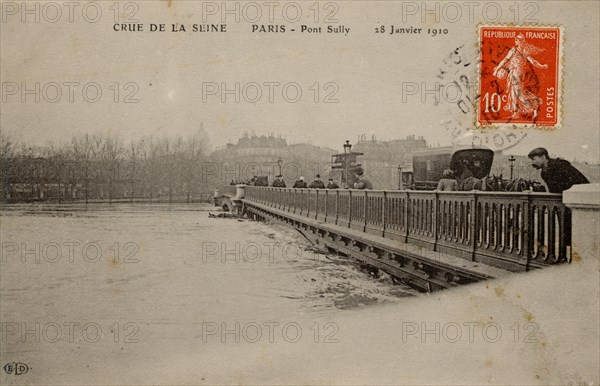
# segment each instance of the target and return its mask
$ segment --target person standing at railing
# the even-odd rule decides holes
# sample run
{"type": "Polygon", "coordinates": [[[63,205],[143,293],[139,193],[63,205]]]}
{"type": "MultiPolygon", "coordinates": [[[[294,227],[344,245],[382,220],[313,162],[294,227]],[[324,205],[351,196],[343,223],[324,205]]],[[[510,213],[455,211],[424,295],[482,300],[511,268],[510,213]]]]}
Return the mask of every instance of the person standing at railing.
{"type": "Polygon", "coordinates": [[[285,188],[286,186],[285,182],[282,177],[281,175],[277,175],[272,185],[272,187],[274,187],[285,188]]]}
{"type": "MultiPolygon", "coordinates": [[[[559,158],[553,159],[549,157],[548,151],[544,148],[535,148],[528,155],[532,162],[532,166],[537,169],[541,169],[541,177],[545,182],[550,193],[562,193],[566,190],[577,184],[586,184],[590,182],[579,170],[574,167],[567,161],[559,158]]],[[[565,245],[570,246],[572,233],[572,219],[570,209],[566,207],[564,222],[564,235],[565,245]]]]}
{"type": "Polygon", "coordinates": [[[307,188],[307,185],[305,181],[303,176],[302,176],[294,183],[293,188],[307,188]]]}
{"type": "Polygon", "coordinates": [[[579,170],[574,167],[566,160],[558,158],[550,158],[548,152],[545,148],[535,148],[528,155],[532,162],[532,166],[537,169],[541,169],[541,176],[548,187],[549,193],[562,193],[566,190],[577,184],[586,184],[590,182],[579,170]]]}
{"type": "Polygon", "coordinates": [[[338,185],[335,183],[333,178],[329,178],[328,183],[326,187],[328,189],[339,189],[339,185],[338,185]]]}
{"type": "Polygon", "coordinates": [[[365,177],[364,176],[364,170],[360,167],[355,170],[356,180],[357,180],[354,184],[354,189],[368,190],[372,190],[373,188],[372,183],[365,177]]]}
{"type": "Polygon", "coordinates": [[[315,189],[323,189],[326,187],[320,177],[320,174],[317,174],[315,177],[314,181],[309,184],[308,188],[315,189]]]}
{"type": "Polygon", "coordinates": [[[442,191],[454,191],[458,190],[458,185],[457,181],[454,177],[453,179],[454,173],[451,169],[446,169],[442,172],[443,177],[439,182],[437,188],[437,190],[442,191]]]}

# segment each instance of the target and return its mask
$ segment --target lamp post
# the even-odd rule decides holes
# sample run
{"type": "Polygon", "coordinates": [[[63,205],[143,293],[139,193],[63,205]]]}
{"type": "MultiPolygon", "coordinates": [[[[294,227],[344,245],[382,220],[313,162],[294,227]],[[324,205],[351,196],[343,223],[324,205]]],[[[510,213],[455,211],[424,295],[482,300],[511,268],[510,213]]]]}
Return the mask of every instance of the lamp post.
{"type": "Polygon", "coordinates": [[[279,170],[279,175],[282,175],[282,165],[283,161],[280,156],[277,161],[278,166],[279,170]]]}
{"type": "Polygon", "coordinates": [[[345,161],[345,180],[346,188],[349,188],[349,184],[348,180],[349,176],[349,169],[350,157],[352,145],[351,145],[349,140],[346,140],[346,142],[343,146],[344,148],[345,158],[344,163],[345,161]]]}
{"type": "Polygon", "coordinates": [[[510,171],[510,179],[513,180],[514,169],[516,158],[515,159],[514,155],[511,155],[508,160],[509,161],[510,171]]]}
{"type": "Polygon", "coordinates": [[[350,154],[351,152],[352,145],[351,145],[349,140],[346,140],[346,143],[343,145],[344,149],[344,153],[346,154],[350,154]]]}

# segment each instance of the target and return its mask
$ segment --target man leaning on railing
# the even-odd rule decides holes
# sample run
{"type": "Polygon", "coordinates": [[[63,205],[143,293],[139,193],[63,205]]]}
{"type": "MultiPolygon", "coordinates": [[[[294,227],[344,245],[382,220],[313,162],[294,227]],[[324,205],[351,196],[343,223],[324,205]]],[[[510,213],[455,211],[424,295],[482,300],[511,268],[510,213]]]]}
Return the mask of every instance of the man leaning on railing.
{"type": "MultiPolygon", "coordinates": [[[[540,147],[532,150],[528,155],[532,162],[532,166],[537,169],[541,169],[541,176],[548,187],[550,193],[562,193],[577,184],[588,184],[589,180],[577,169],[571,165],[568,161],[558,158],[554,159],[549,157],[548,151],[544,148],[540,147]]],[[[572,230],[572,221],[570,209],[566,208],[564,218],[564,227],[565,245],[571,246],[572,230]]]]}
{"type": "Polygon", "coordinates": [[[535,148],[528,155],[532,162],[532,166],[537,169],[541,169],[541,176],[548,187],[549,193],[562,193],[577,184],[586,184],[590,182],[579,170],[574,167],[566,160],[558,158],[554,159],[549,157],[548,151],[544,148],[535,148]]]}
{"type": "Polygon", "coordinates": [[[326,187],[328,189],[338,189],[339,187],[340,186],[336,183],[335,183],[333,178],[329,178],[328,183],[326,187]]]}
{"type": "Polygon", "coordinates": [[[357,180],[354,184],[354,189],[368,190],[372,190],[373,188],[372,184],[368,179],[364,177],[364,170],[361,168],[357,168],[355,171],[356,178],[357,180]]]}
{"type": "Polygon", "coordinates": [[[302,176],[294,183],[293,188],[307,188],[307,185],[305,181],[303,176],[302,176]]]}
{"type": "Polygon", "coordinates": [[[315,179],[309,184],[308,188],[315,189],[324,189],[325,187],[325,186],[319,174],[318,173],[315,177],[315,179]]]}
{"type": "Polygon", "coordinates": [[[282,175],[277,175],[275,178],[275,179],[272,184],[272,188],[273,187],[285,188],[286,186],[285,182],[283,179],[282,175]]]}

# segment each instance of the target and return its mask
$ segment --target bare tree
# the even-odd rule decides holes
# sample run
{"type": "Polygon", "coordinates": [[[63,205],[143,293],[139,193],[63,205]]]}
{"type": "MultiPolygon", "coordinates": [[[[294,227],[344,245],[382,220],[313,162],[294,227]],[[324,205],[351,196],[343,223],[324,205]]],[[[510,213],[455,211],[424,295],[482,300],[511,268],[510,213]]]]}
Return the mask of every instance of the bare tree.
{"type": "Polygon", "coordinates": [[[102,142],[100,156],[102,163],[105,168],[105,173],[107,176],[109,188],[109,203],[112,204],[114,183],[118,178],[119,165],[123,157],[124,150],[122,145],[117,138],[111,137],[106,137],[102,142]]]}
{"type": "Polygon", "coordinates": [[[133,203],[135,192],[135,188],[136,176],[138,169],[137,165],[137,161],[140,151],[141,146],[139,142],[138,143],[131,141],[129,148],[128,155],[127,153],[128,163],[126,169],[126,173],[127,181],[130,185],[130,203],[133,203]]]}
{"type": "Polygon", "coordinates": [[[142,171],[140,174],[142,177],[143,185],[151,203],[152,202],[158,180],[157,171],[158,149],[151,136],[140,140],[138,144],[142,171]]]}
{"type": "MultiPolygon", "coordinates": [[[[86,133],[82,136],[73,138],[71,143],[72,147],[72,152],[75,159],[82,168],[82,178],[84,183],[85,199],[85,203],[88,204],[89,196],[90,169],[92,161],[95,157],[97,153],[97,150],[99,139],[86,133]]],[[[77,181],[73,181],[72,189],[76,189],[77,181]]]]}

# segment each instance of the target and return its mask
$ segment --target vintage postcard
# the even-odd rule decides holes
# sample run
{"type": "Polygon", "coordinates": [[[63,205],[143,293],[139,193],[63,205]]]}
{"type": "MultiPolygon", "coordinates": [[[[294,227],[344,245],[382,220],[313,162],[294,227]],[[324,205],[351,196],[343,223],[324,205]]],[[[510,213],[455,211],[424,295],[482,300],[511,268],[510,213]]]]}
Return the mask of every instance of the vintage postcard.
{"type": "Polygon", "coordinates": [[[0,0],[0,384],[47,385],[597,385],[600,381],[600,76],[600,2],[584,0],[564,1],[237,0],[0,0]]]}

